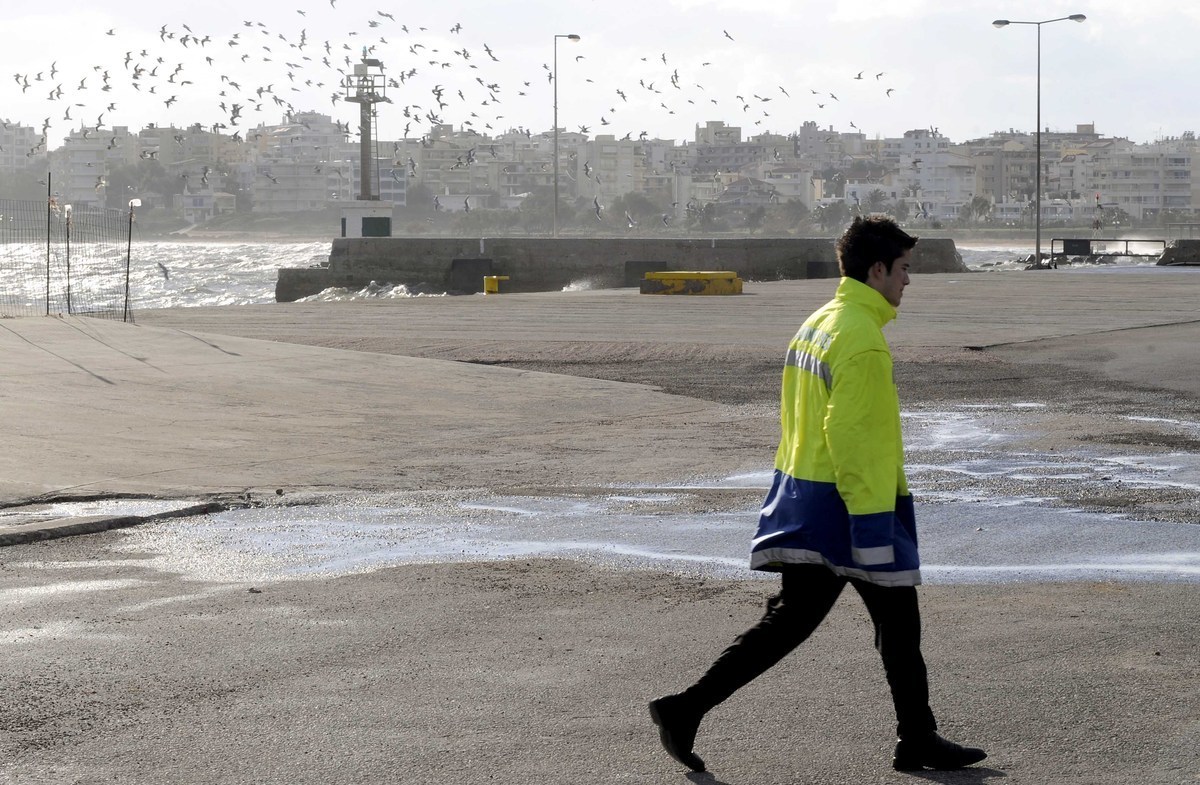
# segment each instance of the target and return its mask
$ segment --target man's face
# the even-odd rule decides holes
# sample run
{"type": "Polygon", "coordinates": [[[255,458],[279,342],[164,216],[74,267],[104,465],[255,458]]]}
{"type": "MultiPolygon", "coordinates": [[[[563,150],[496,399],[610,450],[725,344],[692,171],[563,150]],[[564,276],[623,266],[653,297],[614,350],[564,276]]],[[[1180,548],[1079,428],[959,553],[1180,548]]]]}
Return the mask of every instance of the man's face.
{"type": "Polygon", "coordinates": [[[883,262],[878,262],[870,269],[867,284],[881,293],[891,305],[897,309],[900,305],[903,292],[910,280],[909,271],[912,250],[910,248],[900,257],[894,261],[890,273],[883,262]]]}

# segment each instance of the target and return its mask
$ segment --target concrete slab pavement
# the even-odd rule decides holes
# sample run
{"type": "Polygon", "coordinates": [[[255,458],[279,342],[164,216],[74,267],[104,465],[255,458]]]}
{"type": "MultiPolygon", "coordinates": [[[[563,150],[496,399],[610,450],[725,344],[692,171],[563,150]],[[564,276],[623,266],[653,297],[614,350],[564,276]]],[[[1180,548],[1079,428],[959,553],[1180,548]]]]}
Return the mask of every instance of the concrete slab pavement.
{"type": "MultiPolygon", "coordinates": [[[[659,748],[644,702],[691,679],[760,612],[770,583],[697,579],[651,571],[615,571],[558,560],[418,565],[357,575],[260,585],[190,580],[146,566],[150,556],[121,531],[0,551],[0,695],[0,778],[15,783],[444,783],[681,782],[685,775],[659,748]]],[[[68,318],[0,321],[0,401],[9,438],[0,454],[0,500],[128,493],[168,496],[346,490],[537,486],[662,481],[762,467],[773,447],[774,391],[784,346],[803,316],[830,296],[832,281],[748,285],[743,298],[646,299],[621,291],[139,313],[137,326],[68,318]],[[647,381],[692,393],[672,396],[648,386],[578,376],[598,353],[616,370],[648,366],[647,381]],[[561,370],[554,375],[478,364],[523,358],[561,370]]],[[[1195,584],[1073,583],[924,587],[922,597],[935,707],[949,736],[987,747],[992,757],[973,772],[917,774],[935,782],[1088,785],[1195,783],[1199,775],[1195,584]]],[[[954,359],[947,378],[976,378],[973,394],[1022,394],[1028,378],[1045,377],[1045,390],[1084,396],[1062,367],[1075,362],[1117,402],[1143,383],[1196,410],[1195,357],[1200,275],[1147,272],[1119,276],[1045,273],[919,277],[889,333],[899,358],[919,366],[954,359]],[[965,356],[1013,353],[1003,369],[1032,368],[1005,392],[988,365],[965,362],[963,346],[996,347],[965,356]]],[[[715,775],[693,781],[739,784],[914,782],[887,768],[891,719],[864,609],[848,598],[804,648],[709,717],[699,739],[715,775]]]]}
{"type": "MultiPolygon", "coordinates": [[[[772,402],[777,394],[778,357],[801,317],[832,294],[832,280],[747,284],[747,296],[722,298],[648,297],[626,290],[170,310],[139,313],[136,325],[75,318],[27,318],[0,322],[0,349],[6,361],[0,388],[9,435],[0,460],[0,497],[6,504],[101,493],[148,494],[171,497],[305,490],[380,490],[673,480],[696,475],[730,473],[761,466],[763,446],[753,441],[730,447],[730,414],[713,400],[772,402]],[[648,387],[583,377],[598,357],[636,382],[639,367],[657,364],[645,379],[697,398],[666,395],[648,387]],[[561,372],[549,375],[486,365],[491,362],[519,365],[524,359],[561,372]]],[[[1057,363],[1128,383],[1200,398],[1200,272],[1154,269],[1118,275],[1056,271],[916,276],[888,336],[899,359],[937,360],[975,346],[1015,363],[1057,363]]],[[[775,413],[768,408],[756,414],[758,442],[770,443],[775,413]]]]}

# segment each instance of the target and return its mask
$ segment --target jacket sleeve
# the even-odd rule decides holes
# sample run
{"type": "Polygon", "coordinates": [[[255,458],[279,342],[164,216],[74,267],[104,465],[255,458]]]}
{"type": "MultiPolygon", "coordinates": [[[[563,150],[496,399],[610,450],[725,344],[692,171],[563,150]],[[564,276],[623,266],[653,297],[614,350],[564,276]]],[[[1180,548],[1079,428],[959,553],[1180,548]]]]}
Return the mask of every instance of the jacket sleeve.
{"type": "Polygon", "coordinates": [[[885,351],[871,350],[859,353],[839,364],[835,371],[824,423],[825,438],[833,464],[837,488],[850,516],[852,556],[855,562],[865,566],[885,564],[894,562],[893,539],[901,448],[895,424],[897,416],[890,357],[885,351]]]}

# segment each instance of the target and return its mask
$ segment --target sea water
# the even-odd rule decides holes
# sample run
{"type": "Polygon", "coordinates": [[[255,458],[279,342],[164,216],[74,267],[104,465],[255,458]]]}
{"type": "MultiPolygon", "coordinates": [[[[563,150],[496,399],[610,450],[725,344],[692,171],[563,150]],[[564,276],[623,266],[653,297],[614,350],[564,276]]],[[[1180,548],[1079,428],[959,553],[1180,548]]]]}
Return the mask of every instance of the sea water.
{"type": "MultiPolygon", "coordinates": [[[[273,302],[278,269],[320,266],[328,261],[331,242],[230,242],[158,241],[134,243],[131,248],[129,268],[132,310],[257,304],[273,302]]],[[[986,272],[1023,269],[1031,248],[1023,244],[970,245],[958,247],[964,262],[971,270],[986,272]]],[[[305,299],[311,301],[398,298],[429,296],[398,285],[378,282],[359,288],[334,288],[305,299]]],[[[10,293],[29,288],[26,307],[44,306],[44,293],[40,286],[26,287],[19,277],[27,274],[0,260],[0,290],[10,293]]],[[[1115,259],[1113,264],[1072,265],[1071,270],[1143,269],[1155,263],[1152,257],[1115,259]]],[[[30,244],[5,246],[5,259],[24,258],[35,261],[44,257],[44,248],[30,244]]],[[[120,249],[120,267],[125,261],[124,249],[120,249]]]]}

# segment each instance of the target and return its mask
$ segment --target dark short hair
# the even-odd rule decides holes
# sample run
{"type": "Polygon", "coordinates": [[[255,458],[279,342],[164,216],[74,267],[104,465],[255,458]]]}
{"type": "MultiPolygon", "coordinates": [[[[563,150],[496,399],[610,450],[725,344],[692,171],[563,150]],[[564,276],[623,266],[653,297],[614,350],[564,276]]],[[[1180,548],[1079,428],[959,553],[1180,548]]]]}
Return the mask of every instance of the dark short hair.
{"type": "Polygon", "coordinates": [[[841,275],[866,283],[870,268],[877,262],[883,262],[890,274],[894,261],[917,244],[918,238],[907,234],[889,216],[873,215],[865,218],[857,216],[835,244],[841,275]]]}

